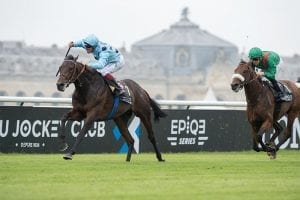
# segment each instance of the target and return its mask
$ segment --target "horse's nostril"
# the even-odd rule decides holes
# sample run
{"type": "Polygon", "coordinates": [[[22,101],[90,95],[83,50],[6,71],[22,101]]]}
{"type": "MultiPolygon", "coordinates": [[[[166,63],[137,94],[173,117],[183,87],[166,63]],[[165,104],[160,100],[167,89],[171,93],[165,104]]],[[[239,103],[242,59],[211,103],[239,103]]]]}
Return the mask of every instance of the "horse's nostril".
{"type": "Polygon", "coordinates": [[[237,88],[238,84],[231,84],[232,91],[233,90],[235,90],[237,88]]]}
{"type": "Polygon", "coordinates": [[[56,86],[57,84],[57,89],[60,91],[64,91],[65,87],[65,84],[63,83],[57,83],[56,86]]]}

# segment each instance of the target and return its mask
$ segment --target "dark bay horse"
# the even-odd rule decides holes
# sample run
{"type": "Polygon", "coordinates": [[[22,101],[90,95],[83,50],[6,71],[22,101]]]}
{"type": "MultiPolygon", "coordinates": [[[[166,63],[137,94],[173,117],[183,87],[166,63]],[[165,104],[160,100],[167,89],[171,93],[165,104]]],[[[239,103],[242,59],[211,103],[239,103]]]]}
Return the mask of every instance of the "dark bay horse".
{"type": "Polygon", "coordinates": [[[276,103],[270,89],[256,74],[253,68],[247,62],[241,61],[234,71],[232,79],[231,87],[233,91],[237,92],[244,87],[247,103],[247,114],[248,120],[252,128],[253,148],[257,152],[261,150],[265,151],[270,157],[272,159],[276,158],[276,153],[284,142],[285,143],[292,133],[294,119],[299,116],[300,108],[300,89],[295,83],[287,80],[279,81],[288,87],[293,92],[293,100],[289,102],[276,103]],[[287,115],[287,127],[282,138],[280,138],[279,143],[275,145],[274,141],[283,130],[282,126],[277,122],[283,115],[287,115]],[[264,144],[262,140],[263,134],[274,129],[275,129],[275,132],[270,139],[270,141],[264,144]],[[262,148],[257,147],[259,142],[262,148]]]}
{"type": "MultiPolygon", "coordinates": [[[[60,74],[57,83],[57,88],[59,91],[63,91],[73,82],[75,86],[75,90],[72,96],[72,109],[62,117],[59,136],[61,144],[60,150],[65,151],[68,147],[68,146],[65,140],[65,124],[67,120],[84,121],[84,125],[80,131],[72,148],[64,157],[64,159],[72,159],[72,157],[75,153],[78,146],[83,139],[87,132],[95,121],[103,121],[108,120],[107,116],[111,113],[114,103],[114,98],[110,88],[107,85],[104,79],[96,70],[86,66],[77,61],[78,57],[74,58],[72,55],[68,55],[59,68],[58,73],[60,74]]],[[[139,117],[147,131],[148,137],[154,148],[158,161],[164,161],[159,150],[158,150],[152,127],[151,118],[151,108],[154,114],[154,120],[157,121],[162,117],[168,116],[162,111],[158,105],[148,94],[148,93],[135,82],[128,79],[123,81],[129,89],[132,99],[132,104],[124,103],[121,100],[112,118],[116,124],[128,145],[128,151],[126,161],[130,161],[134,145],[134,140],[128,130],[128,123],[132,115],[139,117]]]]}

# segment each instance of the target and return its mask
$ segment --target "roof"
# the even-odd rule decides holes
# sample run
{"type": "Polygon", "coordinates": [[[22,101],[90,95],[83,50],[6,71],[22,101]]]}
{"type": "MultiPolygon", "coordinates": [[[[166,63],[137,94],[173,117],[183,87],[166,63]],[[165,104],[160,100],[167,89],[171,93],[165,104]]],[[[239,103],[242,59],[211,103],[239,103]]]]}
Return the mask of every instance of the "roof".
{"type": "Polygon", "coordinates": [[[162,31],[156,34],[146,38],[133,44],[133,46],[143,46],[147,45],[154,46],[161,46],[172,45],[170,46],[179,45],[203,46],[231,47],[236,47],[235,45],[216,36],[204,30],[200,29],[198,25],[190,21],[187,16],[187,11],[183,11],[181,19],[177,22],[170,26],[170,29],[162,31]]]}

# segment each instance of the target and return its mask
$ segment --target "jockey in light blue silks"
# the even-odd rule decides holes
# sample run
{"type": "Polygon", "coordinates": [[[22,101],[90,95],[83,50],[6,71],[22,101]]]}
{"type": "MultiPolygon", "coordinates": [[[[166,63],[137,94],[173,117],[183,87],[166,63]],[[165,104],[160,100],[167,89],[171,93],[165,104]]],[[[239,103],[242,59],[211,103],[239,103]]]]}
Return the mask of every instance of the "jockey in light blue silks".
{"type": "Polygon", "coordinates": [[[92,53],[96,61],[90,62],[86,65],[96,69],[99,73],[103,74],[102,75],[109,85],[115,88],[114,93],[115,95],[119,95],[123,92],[122,88],[111,74],[119,70],[123,67],[124,63],[124,59],[120,51],[103,42],[102,42],[94,35],[89,35],[85,38],[74,42],[73,41],[69,43],[69,47],[77,47],[84,48],[87,52],[88,53],[92,53]]]}

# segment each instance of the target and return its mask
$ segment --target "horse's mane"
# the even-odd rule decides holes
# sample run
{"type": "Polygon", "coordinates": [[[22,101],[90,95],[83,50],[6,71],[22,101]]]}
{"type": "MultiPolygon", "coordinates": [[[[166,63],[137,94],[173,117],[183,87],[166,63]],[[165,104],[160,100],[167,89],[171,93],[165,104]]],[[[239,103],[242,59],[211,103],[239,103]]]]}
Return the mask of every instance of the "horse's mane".
{"type": "MultiPolygon", "coordinates": [[[[251,74],[252,73],[255,73],[255,68],[251,63],[246,61],[242,59],[241,58],[240,65],[247,65],[250,70],[252,70],[251,74]]],[[[260,76],[259,78],[256,79],[262,84],[262,80],[260,76]]]]}
{"type": "Polygon", "coordinates": [[[254,71],[255,69],[255,68],[251,63],[246,61],[242,59],[241,58],[240,65],[248,65],[248,67],[254,71]]]}
{"type": "MultiPolygon", "coordinates": [[[[78,56],[75,57],[71,54],[70,54],[66,56],[64,60],[68,60],[76,62],[82,64],[81,62],[77,62],[78,56]]],[[[88,66],[86,66],[86,70],[87,70],[94,73],[97,72],[95,69],[88,66]]]]}
{"type": "Polygon", "coordinates": [[[71,60],[76,61],[78,57],[79,56],[75,57],[74,56],[70,54],[66,56],[64,60],[71,60]]]}
{"type": "Polygon", "coordinates": [[[241,59],[240,64],[248,64],[245,60],[241,59]]]}

